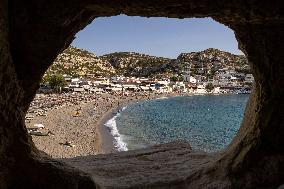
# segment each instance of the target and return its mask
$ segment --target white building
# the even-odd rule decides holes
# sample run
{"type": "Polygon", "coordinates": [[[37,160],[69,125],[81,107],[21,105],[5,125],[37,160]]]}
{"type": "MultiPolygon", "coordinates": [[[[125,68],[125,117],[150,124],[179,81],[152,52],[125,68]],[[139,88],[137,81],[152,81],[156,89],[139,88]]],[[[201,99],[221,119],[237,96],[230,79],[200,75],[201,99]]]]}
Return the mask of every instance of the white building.
{"type": "Polygon", "coordinates": [[[168,86],[170,82],[170,80],[159,80],[156,82],[162,85],[167,86],[168,86]]]}
{"type": "Polygon", "coordinates": [[[75,82],[73,83],[77,82],[80,82],[82,80],[79,78],[74,78],[70,80],[72,81],[70,82],[75,82]]]}
{"type": "Polygon", "coordinates": [[[98,85],[102,84],[109,85],[110,81],[108,78],[103,78],[105,77],[101,78],[97,78],[93,80],[93,84],[98,85]]]}
{"type": "Polygon", "coordinates": [[[245,79],[246,84],[247,83],[251,83],[254,82],[254,78],[252,74],[246,74],[245,79]]]}
{"type": "Polygon", "coordinates": [[[195,92],[200,94],[204,94],[207,93],[207,92],[204,85],[198,85],[196,91],[195,92]]]}

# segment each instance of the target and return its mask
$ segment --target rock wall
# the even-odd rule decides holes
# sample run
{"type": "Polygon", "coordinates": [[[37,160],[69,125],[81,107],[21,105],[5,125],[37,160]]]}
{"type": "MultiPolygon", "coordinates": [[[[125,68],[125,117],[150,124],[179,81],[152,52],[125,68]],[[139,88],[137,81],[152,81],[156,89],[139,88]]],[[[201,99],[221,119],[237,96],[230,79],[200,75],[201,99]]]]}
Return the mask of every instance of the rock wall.
{"type": "MultiPolygon", "coordinates": [[[[252,0],[242,1],[233,0],[229,1],[223,0],[216,1],[208,0],[124,0],[120,1],[110,0],[99,1],[83,0],[51,0],[32,0],[28,1],[14,0],[0,0],[0,150],[0,188],[94,188],[107,186],[95,181],[99,178],[95,173],[78,170],[58,161],[52,160],[36,149],[26,131],[24,123],[24,115],[37,90],[41,77],[59,53],[63,51],[72,41],[76,33],[87,25],[96,17],[117,15],[123,13],[132,16],[159,16],[176,18],[197,17],[210,17],[228,26],[234,30],[240,47],[246,55],[252,68],[256,82],[254,92],[248,104],[243,123],[237,135],[229,147],[222,152],[194,160],[195,152],[183,159],[179,159],[182,152],[178,147],[179,153],[173,152],[170,161],[178,160],[192,162],[188,168],[189,172],[182,178],[173,176],[170,182],[165,182],[165,175],[161,174],[153,180],[149,180],[148,188],[249,188],[276,188],[284,183],[284,151],[282,147],[284,143],[283,110],[283,59],[284,2],[276,0],[268,1],[256,1],[252,0]]],[[[137,173],[134,179],[137,183],[130,182],[125,185],[121,182],[117,182],[116,188],[136,188],[137,184],[143,188],[139,183],[144,174],[141,168],[141,173],[137,173]]],[[[119,156],[127,164],[129,156],[119,155],[108,155],[99,161],[99,165],[104,165],[106,173],[111,171],[103,161],[119,160],[113,157],[119,156]]],[[[121,165],[120,170],[126,175],[118,175],[120,180],[127,179],[130,172],[126,172],[121,165]]],[[[154,165],[162,156],[156,155],[149,164],[154,165]]],[[[98,179],[112,180],[114,177],[102,176],[98,179]]],[[[158,147],[166,152],[170,149],[162,146],[158,147]]],[[[145,153],[140,151],[128,152],[134,154],[145,153]]],[[[131,163],[136,167],[134,158],[131,163]]],[[[177,174],[181,167],[177,167],[177,174]]]]}

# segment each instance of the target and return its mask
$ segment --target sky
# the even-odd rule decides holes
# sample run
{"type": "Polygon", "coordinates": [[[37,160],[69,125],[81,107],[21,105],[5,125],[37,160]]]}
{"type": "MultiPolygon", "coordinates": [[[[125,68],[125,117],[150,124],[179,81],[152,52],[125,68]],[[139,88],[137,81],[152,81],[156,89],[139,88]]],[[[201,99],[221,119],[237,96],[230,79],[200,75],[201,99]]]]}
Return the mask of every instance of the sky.
{"type": "Polygon", "coordinates": [[[115,52],[136,52],[151,55],[172,58],[176,58],[180,53],[201,51],[210,48],[215,48],[236,54],[244,54],[238,49],[238,45],[233,31],[224,25],[217,22],[210,18],[192,18],[186,19],[160,18],[131,17],[123,15],[108,17],[101,17],[96,19],[85,28],[76,34],[76,38],[72,43],[73,46],[93,52],[98,56],[115,52]]]}

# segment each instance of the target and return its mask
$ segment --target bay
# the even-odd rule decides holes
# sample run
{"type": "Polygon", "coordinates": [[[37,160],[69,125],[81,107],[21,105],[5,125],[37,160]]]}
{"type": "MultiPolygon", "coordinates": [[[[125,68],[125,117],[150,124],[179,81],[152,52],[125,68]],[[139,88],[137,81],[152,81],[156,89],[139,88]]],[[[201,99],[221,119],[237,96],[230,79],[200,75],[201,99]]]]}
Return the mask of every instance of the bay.
{"type": "Polygon", "coordinates": [[[115,118],[115,123],[119,133],[120,138],[120,142],[123,142],[126,150],[138,149],[157,144],[174,141],[180,139],[188,141],[193,148],[197,150],[203,150],[207,152],[214,152],[223,149],[230,143],[240,127],[243,117],[244,111],[249,95],[205,95],[203,96],[195,96],[175,97],[138,102],[138,103],[127,105],[115,118]]]}

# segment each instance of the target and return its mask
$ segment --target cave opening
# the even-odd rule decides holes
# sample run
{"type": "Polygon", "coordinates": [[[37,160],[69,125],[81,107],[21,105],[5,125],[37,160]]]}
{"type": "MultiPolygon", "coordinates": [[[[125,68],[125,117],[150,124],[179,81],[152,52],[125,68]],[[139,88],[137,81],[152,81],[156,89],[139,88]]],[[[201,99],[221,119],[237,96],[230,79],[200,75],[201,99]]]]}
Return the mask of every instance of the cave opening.
{"type": "Polygon", "coordinates": [[[283,2],[278,1],[270,2],[262,1],[256,3],[252,1],[247,2],[201,1],[106,1],[71,1],[67,3],[59,0],[55,2],[41,1],[24,2],[16,1],[0,1],[0,40],[1,54],[0,65],[1,102],[0,123],[1,145],[0,152],[1,162],[0,183],[2,188],[139,188],[272,188],[283,187],[284,167],[282,146],[283,142],[283,91],[283,67],[281,63],[283,59],[283,2]],[[66,49],[72,41],[76,33],[87,25],[95,18],[103,16],[114,16],[122,13],[133,16],[185,18],[210,16],[219,22],[233,28],[240,47],[246,55],[252,68],[255,79],[255,87],[246,107],[244,119],[239,131],[228,148],[220,153],[214,154],[194,153],[189,145],[181,142],[167,144],[145,149],[106,155],[89,156],[83,161],[78,158],[60,161],[51,158],[35,148],[25,127],[24,119],[25,113],[38,88],[40,80],[46,70],[59,53],[66,49]]]}

